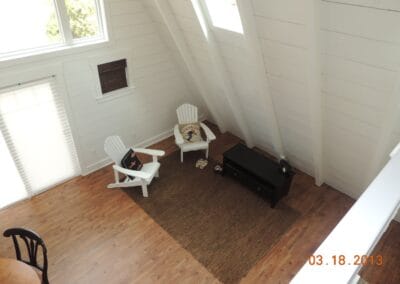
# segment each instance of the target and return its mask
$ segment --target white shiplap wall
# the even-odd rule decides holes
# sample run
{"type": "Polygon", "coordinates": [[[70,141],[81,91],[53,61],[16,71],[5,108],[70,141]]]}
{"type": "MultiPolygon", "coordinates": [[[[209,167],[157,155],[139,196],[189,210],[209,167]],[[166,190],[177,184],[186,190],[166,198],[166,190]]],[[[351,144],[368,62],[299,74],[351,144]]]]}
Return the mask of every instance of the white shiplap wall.
{"type": "Polygon", "coordinates": [[[255,144],[273,153],[273,146],[271,132],[266,121],[270,118],[270,114],[265,112],[265,102],[260,95],[260,90],[257,90],[257,77],[255,73],[257,69],[254,65],[253,56],[248,48],[244,37],[239,34],[215,28],[214,31],[225,67],[241,104],[246,122],[251,132],[255,144]]]}
{"type": "MultiPolygon", "coordinates": [[[[220,83],[216,78],[218,77],[217,73],[214,67],[209,53],[207,49],[207,43],[200,25],[190,0],[169,0],[172,11],[179,25],[178,29],[182,33],[189,48],[193,59],[201,73],[204,80],[204,83],[211,92],[210,96],[212,100],[216,105],[219,112],[226,125],[227,129],[236,134],[240,135],[239,127],[236,124],[232,111],[228,106],[229,104],[226,98],[223,94],[223,89],[220,83]]],[[[149,8],[154,10],[150,4],[153,1],[148,1],[149,8]]]]}
{"type": "MultiPolygon", "coordinates": [[[[40,72],[46,72],[47,66],[56,66],[60,70],[59,75],[64,83],[62,88],[65,99],[70,105],[69,117],[72,123],[76,143],[79,149],[79,158],[83,174],[101,167],[108,162],[103,149],[103,144],[106,137],[113,134],[119,134],[128,145],[147,143],[164,135],[169,134],[176,120],[175,108],[184,101],[199,104],[204,111],[192,88],[185,80],[183,73],[166,44],[160,35],[157,25],[149,15],[142,2],[133,0],[106,0],[105,5],[111,37],[111,41],[107,44],[89,50],[81,49],[66,53],[35,56],[31,58],[0,63],[0,85],[7,85],[13,82],[13,74],[19,74],[27,69],[40,72]],[[113,55],[118,56],[126,56],[129,60],[128,64],[130,79],[135,87],[129,95],[105,101],[96,101],[96,72],[92,69],[96,62],[103,59],[112,58],[113,55]]],[[[31,80],[28,76],[24,79],[19,76],[18,80],[31,80]]]]}
{"type": "MultiPolygon", "coordinates": [[[[387,154],[400,138],[400,117],[396,117],[399,121],[394,123],[390,108],[399,96],[399,91],[400,31],[400,4],[396,1],[386,0],[382,1],[358,0],[317,1],[320,5],[317,9],[320,17],[319,38],[320,54],[310,54],[307,0],[252,0],[253,12],[267,72],[265,76],[271,92],[286,155],[295,166],[310,174],[314,173],[312,125],[310,93],[307,73],[310,56],[316,56],[321,68],[321,87],[323,135],[322,140],[324,181],[351,196],[357,198],[387,159],[387,154]],[[382,138],[386,131],[388,138],[382,138]],[[394,125],[390,130],[388,125],[394,125]]],[[[270,114],[266,114],[262,105],[261,94],[256,88],[252,56],[242,35],[215,28],[213,30],[226,70],[229,75],[244,111],[246,122],[257,145],[268,150],[272,148],[271,133],[265,122],[270,114]]],[[[204,83],[213,87],[218,95],[219,82],[215,78],[207,48],[207,41],[203,35],[190,0],[168,0],[193,56],[206,79],[204,83]]],[[[220,109],[229,123],[234,121],[222,94],[217,100],[220,109]]],[[[233,122],[227,129],[235,129],[233,122]]]]}
{"type": "MultiPolygon", "coordinates": [[[[307,111],[309,103],[304,99],[307,95],[305,82],[306,78],[305,72],[297,73],[299,61],[304,62],[305,56],[304,48],[298,48],[293,45],[305,45],[301,38],[293,44],[294,40],[291,36],[287,42],[279,40],[279,36],[286,34],[280,31],[282,21],[272,19],[267,15],[256,15],[261,38],[261,42],[265,43],[263,47],[268,73],[264,76],[269,79],[273,98],[273,102],[277,110],[278,120],[281,131],[286,154],[293,164],[308,172],[313,174],[313,165],[310,144],[310,124],[307,111]],[[281,46],[298,50],[292,57],[292,61],[286,59],[286,55],[281,53],[281,46]],[[269,30],[264,27],[278,25],[276,30],[269,30]],[[264,21],[272,21],[272,24],[265,24],[264,21]],[[290,103],[297,99],[296,104],[290,103]]],[[[271,114],[265,112],[265,101],[261,96],[266,95],[257,90],[255,80],[256,76],[254,73],[256,69],[252,64],[252,54],[247,47],[247,43],[243,35],[215,28],[213,32],[226,69],[240,102],[246,121],[256,145],[272,152],[272,144],[271,130],[267,127],[271,114]]],[[[218,84],[207,49],[207,43],[193,9],[191,1],[187,0],[169,0],[176,18],[179,23],[194,58],[207,80],[205,82],[218,90],[218,84]]],[[[224,99],[221,95],[219,99],[221,112],[226,112],[225,118],[230,124],[228,129],[237,133],[233,118],[227,113],[230,111],[224,99]]],[[[261,1],[256,5],[264,5],[260,10],[258,6],[256,11],[269,10],[265,5],[272,5],[272,1],[261,1]]],[[[293,28],[292,35],[297,35],[297,25],[287,22],[288,29],[293,28]]]]}
{"type": "Polygon", "coordinates": [[[297,1],[289,0],[278,1],[270,0],[253,0],[254,14],[256,19],[258,32],[262,45],[267,72],[267,76],[273,97],[286,155],[293,164],[307,173],[314,174],[314,164],[312,154],[312,138],[309,108],[309,97],[307,83],[307,33],[305,21],[306,15],[304,0],[297,1]]]}
{"type": "MultiPolygon", "coordinates": [[[[310,56],[321,58],[321,89],[323,117],[323,171],[327,183],[353,197],[358,197],[387,158],[387,154],[400,138],[400,116],[393,115],[400,91],[400,5],[398,1],[346,0],[334,1],[320,0],[318,11],[321,17],[319,42],[321,54],[309,54],[307,0],[251,0],[255,22],[267,74],[263,74],[268,83],[285,152],[289,160],[297,167],[310,174],[314,174],[313,139],[309,89],[307,73],[310,56]]],[[[168,132],[175,121],[175,107],[186,100],[196,104],[207,114],[206,108],[168,31],[152,1],[148,0],[105,0],[112,39],[110,43],[90,50],[82,49],[69,53],[38,56],[28,59],[0,63],[0,85],[6,85],[13,82],[13,74],[19,74],[26,69],[43,71],[50,65],[59,67],[64,84],[64,95],[70,106],[70,115],[83,171],[88,172],[104,164],[103,140],[107,135],[118,133],[129,144],[145,142],[168,132]],[[131,80],[136,87],[130,95],[99,103],[95,98],[96,92],[94,62],[113,55],[124,54],[129,58],[131,80]]],[[[253,57],[247,41],[242,35],[219,29],[212,29],[224,68],[232,83],[255,145],[272,151],[272,135],[267,122],[271,115],[265,112],[265,94],[256,89],[253,57]]],[[[226,125],[227,129],[236,134],[240,133],[213,64],[208,43],[202,31],[190,0],[168,0],[179,29],[202,76],[202,80],[226,125]]]]}
{"type": "Polygon", "coordinates": [[[324,109],[325,113],[324,129],[325,133],[325,156],[326,182],[354,197],[358,197],[373,178],[369,173],[373,165],[378,145],[382,142],[386,144],[386,150],[378,160],[387,161],[389,148],[394,146],[395,141],[380,141],[383,132],[388,122],[388,112],[396,96],[395,87],[398,80],[398,71],[400,59],[400,36],[399,31],[400,11],[390,11],[385,9],[396,9],[399,5],[392,1],[321,1],[321,36],[323,59],[323,95],[325,99],[324,109]]]}
{"type": "MultiPolygon", "coordinates": [[[[272,150],[270,132],[265,126],[270,114],[264,112],[263,101],[258,95],[254,87],[254,68],[246,57],[251,56],[246,49],[243,37],[233,33],[218,32],[218,30],[214,30],[219,52],[222,56],[226,71],[237,95],[239,99],[239,103],[244,112],[246,123],[252,131],[253,137],[257,145],[270,150],[272,150]]],[[[240,134],[226,99],[223,95],[222,87],[216,75],[207,45],[207,41],[202,31],[190,0],[170,0],[169,2],[179,25],[179,29],[183,33],[192,54],[194,60],[201,71],[204,78],[204,84],[207,84],[216,96],[216,103],[226,122],[228,130],[236,134],[240,134]]]]}

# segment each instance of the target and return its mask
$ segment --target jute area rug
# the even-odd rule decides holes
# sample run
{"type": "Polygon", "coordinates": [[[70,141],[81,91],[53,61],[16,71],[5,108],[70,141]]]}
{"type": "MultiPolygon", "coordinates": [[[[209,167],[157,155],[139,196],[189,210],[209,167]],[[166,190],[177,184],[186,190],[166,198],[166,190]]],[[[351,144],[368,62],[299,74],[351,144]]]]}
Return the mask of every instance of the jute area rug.
{"type": "Polygon", "coordinates": [[[271,248],[296,220],[301,215],[293,209],[280,202],[274,209],[270,208],[270,204],[231,178],[218,175],[213,172],[214,161],[209,160],[209,164],[205,169],[201,170],[195,167],[196,160],[201,156],[200,152],[185,153],[184,163],[179,162],[179,153],[175,153],[161,160],[160,178],[154,180],[149,187],[149,198],[143,198],[140,188],[125,189],[126,193],[138,204],[162,227],[214,275],[223,283],[237,283],[271,248]]]}

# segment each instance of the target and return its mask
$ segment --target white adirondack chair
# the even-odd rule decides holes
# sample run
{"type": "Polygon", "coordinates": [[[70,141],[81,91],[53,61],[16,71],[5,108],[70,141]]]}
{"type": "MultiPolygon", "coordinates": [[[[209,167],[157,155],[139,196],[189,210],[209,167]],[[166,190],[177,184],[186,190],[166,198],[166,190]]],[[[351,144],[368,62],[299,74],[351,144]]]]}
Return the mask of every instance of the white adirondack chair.
{"type": "MultiPolygon", "coordinates": [[[[217,138],[214,134],[204,123],[200,122],[200,125],[203,130],[206,136],[206,141],[192,142],[185,142],[181,133],[179,129],[179,125],[175,125],[174,130],[175,142],[180,149],[180,157],[182,163],[183,161],[183,154],[184,152],[201,150],[205,150],[206,158],[208,158],[209,148],[209,143],[217,138]]],[[[179,124],[196,123],[198,123],[198,111],[197,107],[187,103],[178,107],[176,111],[177,112],[178,120],[179,124]]]]}
{"type": "Polygon", "coordinates": [[[137,153],[141,153],[153,156],[153,161],[149,163],[145,163],[140,171],[131,170],[121,167],[121,161],[124,156],[130,148],[126,147],[122,141],[119,136],[109,136],[105,141],[104,145],[104,149],[108,156],[113,160],[115,164],[113,166],[114,171],[115,183],[112,183],[107,186],[109,188],[126,187],[130,187],[141,186],[143,195],[144,197],[148,197],[148,192],[147,187],[152,181],[154,177],[158,177],[159,173],[160,164],[157,157],[165,155],[165,151],[158,150],[139,148],[131,148],[137,153]],[[119,180],[119,173],[126,175],[126,178],[122,181],[119,180]]]}

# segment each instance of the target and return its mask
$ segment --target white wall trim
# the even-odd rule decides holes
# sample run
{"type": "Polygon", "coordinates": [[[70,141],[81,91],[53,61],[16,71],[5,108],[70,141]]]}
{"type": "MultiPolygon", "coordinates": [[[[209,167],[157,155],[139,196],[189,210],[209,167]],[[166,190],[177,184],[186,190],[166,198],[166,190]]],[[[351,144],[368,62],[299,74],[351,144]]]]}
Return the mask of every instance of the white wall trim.
{"type": "Polygon", "coordinates": [[[82,171],[82,176],[86,176],[111,164],[112,162],[113,161],[109,158],[105,158],[95,163],[89,165],[85,168],[82,171]]]}
{"type": "MultiPolygon", "coordinates": [[[[388,154],[389,154],[392,149],[389,149],[391,137],[395,129],[400,118],[400,69],[397,73],[397,81],[392,95],[392,99],[388,103],[388,108],[385,116],[383,120],[380,133],[379,138],[374,155],[370,164],[370,167],[365,178],[364,186],[367,187],[384,165],[385,162],[390,158],[388,154]]],[[[399,217],[400,220],[400,214],[399,217]]]]}
{"type": "Polygon", "coordinates": [[[133,51],[129,49],[125,50],[115,51],[103,56],[97,56],[89,58],[89,62],[96,88],[95,94],[95,98],[98,102],[102,102],[107,101],[118,98],[122,96],[131,95],[133,94],[135,88],[133,80],[132,72],[133,66],[131,53],[132,55],[133,51]],[[127,66],[126,69],[126,78],[128,83],[128,87],[120,89],[104,94],[102,93],[100,80],[97,68],[99,64],[103,64],[109,62],[116,61],[122,59],[126,59],[127,66]]]}
{"type": "MultiPolygon", "coordinates": [[[[159,142],[173,135],[173,129],[170,129],[150,138],[147,139],[134,145],[134,147],[143,148],[145,148],[149,146],[159,142]]],[[[85,176],[90,174],[94,172],[111,164],[112,164],[112,160],[108,157],[100,160],[100,161],[93,163],[89,165],[82,171],[82,175],[85,176]]]]}
{"type": "MultiPolygon", "coordinates": [[[[56,58],[63,56],[75,55],[80,53],[108,47],[112,46],[110,32],[111,22],[111,18],[108,12],[109,11],[109,7],[105,0],[96,0],[96,9],[98,22],[100,30],[100,34],[95,38],[78,41],[73,43],[68,33],[64,34],[65,38],[65,42],[49,46],[34,48],[24,51],[17,52],[13,55],[8,56],[0,59],[0,68],[10,67],[19,64],[33,63],[56,58]]],[[[60,11],[66,7],[59,7],[58,10],[59,13],[58,18],[60,21],[64,21],[63,12],[60,11]]],[[[64,28],[69,30],[69,23],[68,21],[63,24],[64,28]]],[[[57,0],[57,5],[61,4],[64,5],[63,1],[59,2],[57,0]]]]}
{"type": "Polygon", "coordinates": [[[226,124],[223,120],[217,109],[216,109],[214,100],[210,98],[210,91],[206,88],[200,72],[197,66],[194,62],[181,30],[179,30],[179,26],[173,15],[172,10],[168,2],[168,1],[153,0],[155,6],[161,17],[181,56],[188,69],[191,76],[196,87],[203,99],[207,107],[211,114],[215,119],[221,131],[224,132],[226,131],[226,124]]]}
{"type": "Polygon", "coordinates": [[[322,111],[323,109],[321,79],[322,74],[321,69],[320,34],[320,0],[307,0],[306,5],[307,16],[308,54],[308,66],[307,75],[309,98],[309,105],[311,126],[312,138],[312,151],[314,166],[314,176],[316,185],[320,186],[324,182],[323,165],[323,129],[322,131],[323,117],[322,111]]]}
{"type": "Polygon", "coordinates": [[[81,160],[82,154],[82,147],[79,139],[77,123],[74,118],[72,109],[68,94],[67,88],[65,84],[63,69],[62,64],[46,64],[39,67],[24,70],[23,72],[15,70],[15,71],[8,72],[0,77],[0,82],[5,82],[5,85],[8,85],[20,82],[25,82],[27,81],[40,79],[46,77],[55,76],[56,86],[58,94],[63,100],[65,110],[68,121],[70,125],[70,129],[77,156],[79,169],[78,170],[80,173],[82,170],[82,164],[81,160]]]}
{"type": "Polygon", "coordinates": [[[144,148],[148,147],[165,139],[172,136],[173,132],[173,128],[169,130],[165,131],[157,135],[147,139],[141,142],[134,145],[134,147],[140,148],[144,148]]]}
{"type": "Polygon", "coordinates": [[[353,261],[355,256],[370,255],[378,242],[381,238],[399,209],[400,205],[400,198],[398,173],[400,169],[400,153],[396,153],[389,161],[356,202],[312,255],[322,255],[324,263],[330,261],[330,265],[312,265],[307,261],[292,280],[291,284],[314,283],[349,283],[352,278],[356,276],[362,267],[362,265],[334,265],[332,262],[332,256],[344,255],[346,262],[353,261]]]}
{"type": "Polygon", "coordinates": [[[268,124],[271,131],[273,147],[277,157],[284,157],[285,153],[274,105],[267,77],[266,78],[267,70],[265,64],[265,59],[262,52],[260,38],[257,29],[254,12],[251,1],[245,0],[238,0],[237,3],[240,15],[241,15],[245,39],[248,49],[255,54],[254,61],[253,59],[254,64],[257,68],[256,72],[259,95],[264,103],[265,112],[271,114],[266,120],[267,126],[268,124]]]}
{"type": "MultiPolygon", "coordinates": [[[[167,138],[172,136],[173,134],[173,128],[170,129],[159,134],[144,140],[134,145],[133,146],[133,147],[142,148],[146,148],[167,138]]],[[[112,160],[111,159],[107,157],[86,167],[86,168],[82,170],[82,176],[85,176],[111,164],[112,164],[112,160]]],[[[205,114],[200,114],[199,119],[201,121],[207,120],[205,114]]]]}
{"type": "Polygon", "coordinates": [[[216,40],[210,27],[211,19],[204,2],[200,0],[191,0],[192,5],[202,28],[204,36],[207,42],[207,50],[210,55],[217,75],[225,96],[232,111],[235,120],[240,130],[247,145],[251,148],[254,146],[254,142],[246,121],[234,87],[224,65],[216,40]]]}

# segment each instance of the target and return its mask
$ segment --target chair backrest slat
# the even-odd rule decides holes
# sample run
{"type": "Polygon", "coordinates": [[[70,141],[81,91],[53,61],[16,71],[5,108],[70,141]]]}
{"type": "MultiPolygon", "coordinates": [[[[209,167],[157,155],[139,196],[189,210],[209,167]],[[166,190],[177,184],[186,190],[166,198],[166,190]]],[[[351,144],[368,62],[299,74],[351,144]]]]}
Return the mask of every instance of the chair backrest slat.
{"type": "Polygon", "coordinates": [[[17,260],[21,260],[21,254],[20,250],[16,236],[17,235],[12,235],[12,237],[16,253],[16,256],[17,260]]]}
{"type": "Polygon", "coordinates": [[[125,154],[126,154],[129,149],[125,146],[123,142],[119,136],[111,136],[106,138],[104,145],[104,149],[108,156],[113,160],[115,164],[120,166],[121,160],[125,154]]]}
{"type": "Polygon", "coordinates": [[[186,103],[177,108],[176,113],[177,111],[178,120],[179,124],[194,123],[198,122],[198,110],[196,106],[186,103]]]}

